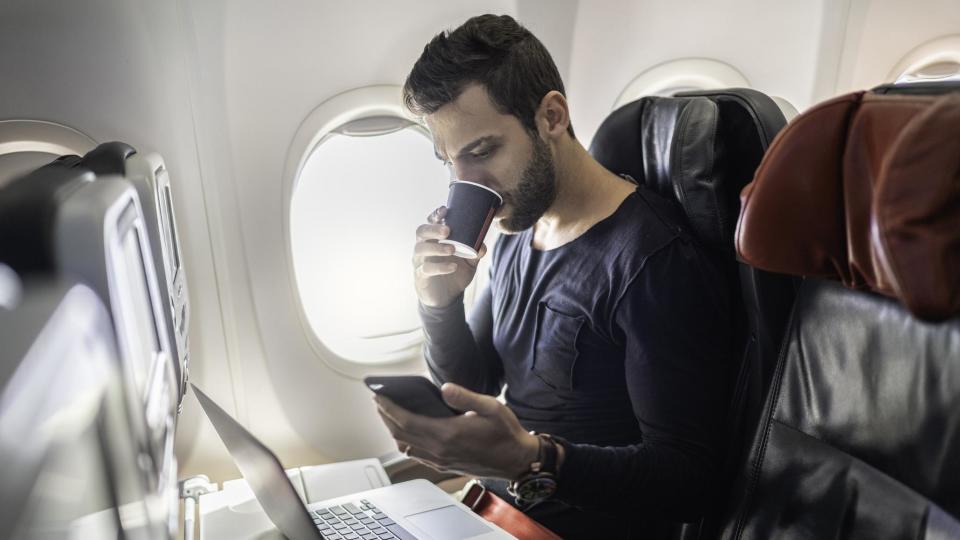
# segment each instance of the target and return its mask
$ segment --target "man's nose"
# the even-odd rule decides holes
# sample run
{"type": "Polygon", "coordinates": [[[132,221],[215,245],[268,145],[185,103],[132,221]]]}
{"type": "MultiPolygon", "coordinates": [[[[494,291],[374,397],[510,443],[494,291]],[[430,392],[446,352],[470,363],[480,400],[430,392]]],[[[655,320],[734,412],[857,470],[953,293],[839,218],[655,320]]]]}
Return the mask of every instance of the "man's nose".
{"type": "Polygon", "coordinates": [[[466,178],[466,174],[470,168],[457,163],[458,162],[453,162],[447,167],[450,171],[450,180],[464,180],[473,181],[466,178]]]}
{"type": "Polygon", "coordinates": [[[492,189],[489,174],[482,167],[453,163],[449,168],[451,173],[450,180],[454,180],[467,181],[479,184],[492,189]]]}

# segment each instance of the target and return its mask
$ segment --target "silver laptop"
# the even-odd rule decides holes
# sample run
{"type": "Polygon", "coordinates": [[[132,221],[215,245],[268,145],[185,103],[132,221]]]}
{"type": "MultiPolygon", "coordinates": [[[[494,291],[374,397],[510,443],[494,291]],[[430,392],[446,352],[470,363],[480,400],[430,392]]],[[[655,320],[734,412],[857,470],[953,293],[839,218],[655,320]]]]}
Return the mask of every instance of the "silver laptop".
{"type": "Polygon", "coordinates": [[[495,525],[484,520],[436,486],[425,480],[414,480],[305,505],[288,478],[280,462],[271,451],[199,389],[191,384],[197,398],[265,512],[280,532],[290,539],[357,540],[390,539],[411,540],[415,539],[432,540],[474,539],[479,540],[509,539],[513,537],[495,525]]]}

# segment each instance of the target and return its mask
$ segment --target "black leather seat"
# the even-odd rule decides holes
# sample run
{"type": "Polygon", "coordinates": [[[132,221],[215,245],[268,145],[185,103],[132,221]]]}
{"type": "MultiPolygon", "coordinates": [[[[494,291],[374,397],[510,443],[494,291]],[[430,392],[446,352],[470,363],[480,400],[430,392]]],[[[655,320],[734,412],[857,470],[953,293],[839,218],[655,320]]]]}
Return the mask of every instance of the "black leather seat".
{"type": "Polygon", "coordinates": [[[948,81],[942,82],[930,81],[928,82],[918,82],[906,84],[884,84],[871,89],[871,93],[885,95],[936,95],[954,92],[960,92],[960,81],[948,81]]]}
{"type": "Polygon", "coordinates": [[[747,489],[724,531],[724,538],[911,538],[960,538],[960,414],[960,319],[938,324],[920,322],[895,301],[872,293],[853,291],[833,282],[808,279],[800,289],[768,407],[744,473],[747,489]]]}
{"type": "MultiPolygon", "coordinates": [[[[911,292],[892,286],[884,261],[897,256],[904,243],[883,242],[883,220],[891,210],[878,195],[890,182],[899,181],[901,209],[904,196],[917,198],[906,207],[930,211],[919,223],[929,225],[956,220],[960,193],[933,202],[916,180],[891,167],[907,141],[944,137],[944,132],[924,133],[922,122],[951,108],[955,116],[960,100],[882,98],[890,92],[918,96],[952,90],[948,86],[924,93],[914,86],[907,89],[884,87],[872,94],[842,96],[815,107],[791,123],[771,149],[747,191],[737,240],[738,254],[752,264],[781,272],[794,271],[807,275],[799,289],[764,412],[734,494],[723,538],[960,538],[960,312],[942,319],[943,310],[928,311],[928,305],[910,303],[911,292]]],[[[943,290],[956,289],[956,273],[941,271],[955,259],[933,257],[908,267],[922,280],[933,281],[944,275],[943,290]]],[[[940,247],[960,243],[960,229],[939,227],[924,234],[922,227],[906,241],[940,247]]],[[[942,171],[956,185],[960,184],[960,170],[942,171]]]]}
{"type": "MultiPolygon", "coordinates": [[[[677,97],[643,97],[612,112],[598,129],[590,148],[591,154],[608,169],[619,174],[628,174],[636,181],[677,202],[681,207],[693,234],[704,245],[729,261],[729,282],[734,298],[743,298],[736,306],[739,365],[731,370],[731,403],[726,430],[729,445],[725,453],[724,476],[720,483],[721,492],[733,477],[752,434],[746,430],[758,421],[796,286],[796,279],[755,269],[736,262],[733,239],[740,207],[740,191],[749,182],[773,138],[786,123],[785,115],[770,97],[749,88],[680,93],[677,97]]],[[[703,535],[709,535],[716,520],[703,523],[703,535]]],[[[684,536],[698,536],[697,532],[685,531],[684,536]]]]}

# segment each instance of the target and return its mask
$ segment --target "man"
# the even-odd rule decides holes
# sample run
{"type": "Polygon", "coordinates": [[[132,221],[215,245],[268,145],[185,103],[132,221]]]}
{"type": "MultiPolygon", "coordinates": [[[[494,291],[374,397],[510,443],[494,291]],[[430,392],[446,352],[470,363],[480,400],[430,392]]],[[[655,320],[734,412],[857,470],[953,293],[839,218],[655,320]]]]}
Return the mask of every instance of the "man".
{"type": "Polygon", "coordinates": [[[415,281],[426,338],[424,352],[433,377],[441,383],[445,401],[468,414],[443,420],[415,415],[378,396],[381,415],[403,452],[432,466],[487,477],[490,488],[519,507],[561,536],[594,538],[653,537],[664,533],[670,522],[696,520],[719,465],[719,429],[726,409],[725,384],[731,348],[728,290],[723,273],[685,231],[675,205],[600,166],[574,137],[562,82],[550,55],[533,35],[508,16],[485,15],[471,19],[452,32],[439,34],[427,45],[404,84],[406,106],[424,118],[434,138],[437,156],[451,166],[457,178],[482,184],[502,194],[504,202],[494,221],[504,234],[494,247],[490,284],[480,295],[467,321],[461,295],[474,276],[478,261],[452,257],[453,247],[436,242],[448,235],[442,206],[418,230],[414,253],[415,281]],[[505,385],[505,405],[495,399],[505,385]]]}

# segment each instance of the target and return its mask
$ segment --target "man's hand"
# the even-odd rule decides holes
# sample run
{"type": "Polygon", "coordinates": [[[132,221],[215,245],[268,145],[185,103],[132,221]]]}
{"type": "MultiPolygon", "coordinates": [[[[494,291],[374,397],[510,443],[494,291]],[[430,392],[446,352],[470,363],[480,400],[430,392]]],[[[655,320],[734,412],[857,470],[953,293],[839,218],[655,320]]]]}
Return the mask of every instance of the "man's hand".
{"type": "Polygon", "coordinates": [[[469,259],[453,256],[454,246],[446,244],[439,244],[439,240],[446,239],[449,235],[449,229],[443,222],[447,209],[441,206],[428,216],[428,223],[418,227],[412,261],[414,269],[415,290],[419,300],[423,305],[433,307],[446,307],[463,292],[473,279],[477,266],[487,250],[486,245],[482,245],[476,259],[469,259]]]}
{"type": "Polygon", "coordinates": [[[414,414],[400,407],[387,398],[379,395],[374,398],[378,405],[380,415],[392,434],[400,451],[438,470],[450,470],[468,474],[513,480],[527,472],[530,464],[538,458],[539,439],[523,429],[513,412],[493,397],[472,392],[456,384],[447,383],[441,388],[444,399],[450,406],[467,412],[457,417],[435,418],[414,414]]]}

